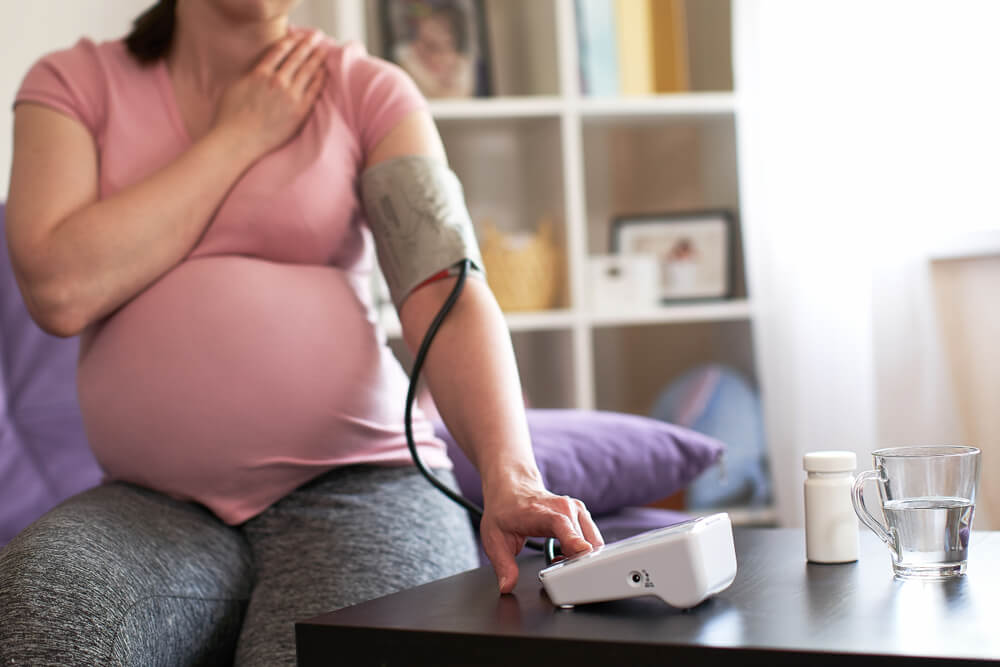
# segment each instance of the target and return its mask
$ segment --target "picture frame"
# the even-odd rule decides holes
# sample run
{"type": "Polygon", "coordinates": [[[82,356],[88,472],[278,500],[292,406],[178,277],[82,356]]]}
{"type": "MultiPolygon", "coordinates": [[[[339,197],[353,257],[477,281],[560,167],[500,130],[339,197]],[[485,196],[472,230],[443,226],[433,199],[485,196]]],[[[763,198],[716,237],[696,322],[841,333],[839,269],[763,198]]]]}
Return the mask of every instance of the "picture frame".
{"type": "Polygon", "coordinates": [[[491,94],[489,53],[484,0],[380,0],[379,8],[381,17],[384,57],[403,68],[412,78],[427,99],[483,97],[491,94]]]}
{"type": "Polygon", "coordinates": [[[617,216],[611,224],[611,248],[614,253],[654,255],[657,259],[659,287],[658,291],[660,303],[680,301],[722,299],[729,298],[732,289],[731,268],[733,217],[729,210],[710,210],[617,216]]]}

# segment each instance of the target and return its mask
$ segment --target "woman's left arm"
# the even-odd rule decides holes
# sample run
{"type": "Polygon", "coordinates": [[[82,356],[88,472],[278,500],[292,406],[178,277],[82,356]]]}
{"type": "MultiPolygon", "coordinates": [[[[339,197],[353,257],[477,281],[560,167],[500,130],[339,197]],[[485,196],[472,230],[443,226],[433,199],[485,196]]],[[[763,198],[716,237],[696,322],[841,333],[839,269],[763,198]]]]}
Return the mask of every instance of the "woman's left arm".
{"type": "MultiPolygon", "coordinates": [[[[424,371],[431,393],[448,429],[478,469],[483,480],[484,510],[480,534],[483,546],[496,571],[500,593],[509,593],[517,582],[518,570],[515,559],[528,536],[557,537],[565,555],[581,553],[604,544],[599,531],[581,500],[550,494],[545,488],[533,455],[511,339],[502,312],[485,281],[468,280],[461,296],[439,330],[425,360],[424,371]]],[[[385,160],[404,155],[425,155],[446,160],[445,152],[432,118],[424,110],[410,113],[376,146],[367,159],[366,168],[385,160]]],[[[405,299],[399,313],[405,341],[411,350],[417,350],[430,324],[450,292],[456,279],[451,277],[419,288],[405,299]]]]}

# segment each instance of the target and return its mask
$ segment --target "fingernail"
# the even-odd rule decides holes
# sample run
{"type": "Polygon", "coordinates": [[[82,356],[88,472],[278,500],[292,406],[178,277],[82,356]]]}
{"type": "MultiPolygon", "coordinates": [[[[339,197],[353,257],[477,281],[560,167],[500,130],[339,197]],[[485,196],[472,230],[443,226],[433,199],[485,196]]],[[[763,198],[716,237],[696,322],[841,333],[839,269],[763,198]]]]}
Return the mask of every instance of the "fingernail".
{"type": "Polygon", "coordinates": [[[504,576],[499,579],[499,589],[501,592],[505,590],[507,585],[507,580],[504,576]]]}

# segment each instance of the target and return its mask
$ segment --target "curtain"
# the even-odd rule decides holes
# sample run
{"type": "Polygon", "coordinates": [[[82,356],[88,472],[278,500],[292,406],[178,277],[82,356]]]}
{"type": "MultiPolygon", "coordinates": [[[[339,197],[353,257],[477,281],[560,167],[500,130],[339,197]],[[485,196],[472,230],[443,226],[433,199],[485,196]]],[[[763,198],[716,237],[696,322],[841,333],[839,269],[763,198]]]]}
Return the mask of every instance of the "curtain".
{"type": "MultiPolygon", "coordinates": [[[[1000,100],[995,71],[1000,59],[1000,4],[985,0],[942,3],[917,0],[736,0],[733,8],[742,207],[750,289],[755,307],[755,338],[779,520],[785,526],[802,526],[802,454],[830,448],[857,452],[860,470],[871,468],[870,451],[882,446],[962,443],[967,435],[957,406],[955,378],[934,297],[928,254],[939,240],[957,232],[1000,227],[995,207],[1000,146],[1000,100]]],[[[977,529],[985,526],[977,509],[977,529]]],[[[998,309],[999,300],[981,306],[998,309]]]]}

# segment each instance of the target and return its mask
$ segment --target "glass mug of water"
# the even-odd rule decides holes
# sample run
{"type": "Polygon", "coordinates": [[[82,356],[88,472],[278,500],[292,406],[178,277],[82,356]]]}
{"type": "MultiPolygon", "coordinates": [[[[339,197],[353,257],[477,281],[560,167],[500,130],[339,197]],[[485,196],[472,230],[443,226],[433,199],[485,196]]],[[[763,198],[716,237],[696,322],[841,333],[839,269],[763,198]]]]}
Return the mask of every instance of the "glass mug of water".
{"type": "Polygon", "coordinates": [[[974,447],[958,446],[918,446],[881,449],[872,453],[876,469],[863,472],[855,479],[852,496],[855,511],[860,519],[887,544],[892,554],[893,573],[900,578],[939,579],[965,574],[968,552],[968,546],[974,511],[976,490],[980,475],[980,450],[974,447]],[[876,481],[887,525],[881,524],[866,508],[862,489],[869,479],[876,481]]]}

